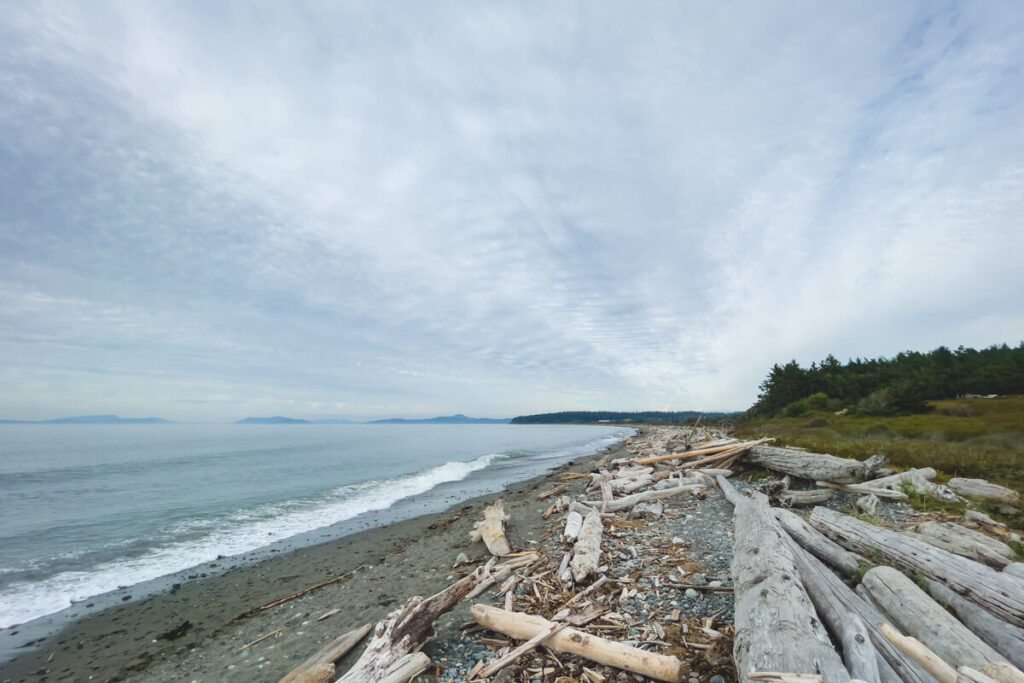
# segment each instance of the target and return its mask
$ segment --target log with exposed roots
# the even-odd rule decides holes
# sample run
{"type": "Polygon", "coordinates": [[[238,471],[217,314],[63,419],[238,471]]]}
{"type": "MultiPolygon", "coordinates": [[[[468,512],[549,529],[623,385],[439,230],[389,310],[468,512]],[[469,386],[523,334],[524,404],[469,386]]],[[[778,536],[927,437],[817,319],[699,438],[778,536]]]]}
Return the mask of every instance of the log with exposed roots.
{"type": "Polygon", "coordinates": [[[508,555],[511,551],[504,530],[504,524],[509,518],[504,509],[503,499],[499,499],[491,505],[486,507],[484,511],[484,520],[475,523],[474,528],[470,533],[471,541],[483,540],[488,550],[492,555],[499,556],[508,555]]]}
{"type": "Polygon", "coordinates": [[[745,459],[749,462],[780,472],[805,479],[827,481],[838,483],[852,483],[862,481],[870,477],[885,461],[885,456],[875,455],[864,461],[840,458],[827,454],[812,453],[771,446],[759,445],[747,452],[745,459]]]}

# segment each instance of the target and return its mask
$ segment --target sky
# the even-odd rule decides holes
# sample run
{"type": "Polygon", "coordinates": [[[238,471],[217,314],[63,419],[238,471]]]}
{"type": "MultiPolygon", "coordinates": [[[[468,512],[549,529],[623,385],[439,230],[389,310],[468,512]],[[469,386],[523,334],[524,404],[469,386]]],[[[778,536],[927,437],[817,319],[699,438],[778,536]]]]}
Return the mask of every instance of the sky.
{"type": "Polygon", "coordinates": [[[773,363],[887,356],[903,351],[1024,341],[1024,3],[1018,2],[480,2],[0,2],[0,418],[31,419],[101,413],[216,422],[256,415],[364,418],[453,414],[499,417],[558,410],[744,410],[773,363]]]}

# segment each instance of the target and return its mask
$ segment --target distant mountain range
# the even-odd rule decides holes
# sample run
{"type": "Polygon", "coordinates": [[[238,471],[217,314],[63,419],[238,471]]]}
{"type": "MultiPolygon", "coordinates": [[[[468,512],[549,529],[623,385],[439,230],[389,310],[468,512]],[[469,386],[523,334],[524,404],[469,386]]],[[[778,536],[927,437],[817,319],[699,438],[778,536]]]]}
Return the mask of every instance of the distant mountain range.
{"type": "Polygon", "coordinates": [[[154,417],[140,418],[124,418],[114,415],[92,415],[88,416],[77,416],[35,421],[23,420],[0,420],[0,423],[13,424],[171,424],[171,421],[161,418],[154,417]]]}

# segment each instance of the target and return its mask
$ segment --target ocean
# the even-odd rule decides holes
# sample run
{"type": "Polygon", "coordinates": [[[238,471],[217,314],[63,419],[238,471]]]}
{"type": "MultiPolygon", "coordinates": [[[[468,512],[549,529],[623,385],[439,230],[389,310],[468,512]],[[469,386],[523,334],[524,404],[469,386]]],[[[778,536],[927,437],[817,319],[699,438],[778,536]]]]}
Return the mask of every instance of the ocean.
{"type": "Polygon", "coordinates": [[[137,585],[226,557],[246,555],[253,562],[271,546],[297,547],[350,533],[359,528],[444,509],[456,501],[496,491],[512,482],[530,478],[571,459],[591,454],[632,434],[632,429],[618,427],[527,425],[1,425],[0,434],[0,629],[24,623],[116,589],[137,585]]]}

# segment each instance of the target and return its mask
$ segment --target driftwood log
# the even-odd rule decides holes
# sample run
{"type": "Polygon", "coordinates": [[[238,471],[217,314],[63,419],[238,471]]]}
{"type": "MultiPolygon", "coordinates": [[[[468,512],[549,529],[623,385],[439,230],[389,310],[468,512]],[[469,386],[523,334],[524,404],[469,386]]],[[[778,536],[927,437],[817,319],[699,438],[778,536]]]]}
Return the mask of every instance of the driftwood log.
{"type": "Polygon", "coordinates": [[[816,505],[823,503],[830,499],[836,490],[829,488],[816,488],[807,490],[795,490],[787,489],[778,494],[780,504],[789,507],[816,505]]]}
{"type": "MultiPolygon", "coordinates": [[[[608,640],[571,628],[567,628],[550,636],[543,644],[550,650],[578,655],[603,665],[621,669],[662,681],[678,683],[684,680],[684,667],[678,658],[654,653],[608,640]]],[[[472,618],[482,626],[520,640],[528,640],[551,629],[554,623],[538,616],[506,611],[483,604],[474,604],[471,609],[472,618]]]]}
{"type": "Polygon", "coordinates": [[[864,482],[872,487],[879,488],[900,489],[904,485],[908,483],[913,484],[918,481],[923,480],[929,482],[933,480],[937,475],[936,469],[931,468],[916,468],[879,478],[869,480],[864,482]]]}
{"type": "Polygon", "coordinates": [[[372,624],[367,624],[359,628],[344,634],[333,640],[314,655],[281,679],[279,683],[326,683],[333,678],[335,671],[335,662],[342,658],[364,638],[372,628],[372,624]]]}
{"type": "Polygon", "coordinates": [[[890,489],[876,488],[867,483],[863,484],[848,484],[823,481],[818,481],[816,485],[854,493],[858,493],[866,495],[874,495],[880,498],[884,498],[904,501],[908,499],[908,495],[904,492],[890,489]]]}
{"type": "Polygon", "coordinates": [[[1004,574],[1022,579],[1024,579],[1024,563],[1019,562],[1015,562],[1006,566],[1003,570],[1004,574]]]}
{"type": "Polygon", "coordinates": [[[673,488],[661,490],[650,490],[614,499],[610,502],[598,501],[585,501],[585,505],[607,512],[617,512],[629,509],[639,503],[655,501],[687,493],[691,494],[697,491],[706,489],[703,484],[685,484],[673,488]]]}
{"type": "Polygon", "coordinates": [[[433,634],[433,623],[440,616],[449,611],[487,577],[488,567],[480,567],[472,573],[456,582],[444,590],[426,599],[416,596],[409,599],[404,606],[392,612],[375,627],[373,636],[357,662],[336,683],[363,683],[370,681],[381,683],[404,683],[430,665],[430,659],[418,650],[433,634]]]}
{"type": "Polygon", "coordinates": [[[898,570],[880,565],[865,573],[862,584],[873,601],[904,634],[915,637],[953,667],[966,666],[980,670],[991,664],[1007,660],[934,601],[928,594],[898,570]]]}
{"type": "Polygon", "coordinates": [[[566,516],[565,527],[563,533],[563,540],[568,543],[575,543],[583,526],[583,516],[578,512],[570,510],[566,516]]]}
{"type": "Polygon", "coordinates": [[[850,680],[850,676],[829,638],[801,582],[789,547],[764,494],[753,492],[750,498],[743,496],[723,477],[718,477],[718,483],[726,497],[734,506],[734,548],[731,569],[735,598],[735,628],[734,657],[741,679],[751,672],[768,671],[820,674],[827,680],[844,683],[850,680]]]}
{"type": "Polygon", "coordinates": [[[997,569],[1003,569],[1016,558],[1015,552],[1007,545],[987,535],[950,522],[929,522],[920,523],[911,531],[905,531],[906,534],[953,553],[985,564],[997,569]]]}
{"type": "Polygon", "coordinates": [[[569,565],[573,580],[577,583],[584,581],[589,575],[597,573],[600,562],[600,548],[603,530],[600,514],[594,511],[586,516],[583,523],[573,550],[573,555],[569,565]]]}
{"type": "Polygon", "coordinates": [[[986,566],[892,531],[866,523],[823,507],[814,508],[810,520],[811,525],[846,548],[863,554],[870,559],[878,556],[898,568],[920,573],[944,584],[964,596],[982,606],[995,616],[1016,626],[1024,626],[1024,580],[998,572],[986,566]]]}
{"type": "Polygon", "coordinates": [[[958,494],[970,498],[985,500],[994,500],[1014,505],[1020,504],[1021,498],[1017,491],[999,485],[993,484],[983,479],[961,478],[957,477],[949,480],[947,486],[958,494]]]}
{"type": "Polygon", "coordinates": [[[511,551],[504,530],[504,524],[509,518],[504,509],[503,499],[499,499],[491,505],[486,507],[484,511],[484,520],[474,524],[474,528],[470,533],[470,538],[474,542],[482,539],[491,554],[497,556],[508,555],[511,551]]]}
{"type": "Polygon", "coordinates": [[[803,548],[834,568],[839,570],[846,576],[851,578],[857,575],[862,565],[867,565],[867,561],[863,557],[845,549],[809,525],[798,515],[788,510],[778,508],[774,508],[773,513],[784,530],[803,548]]]}
{"type": "Polygon", "coordinates": [[[885,461],[885,456],[875,455],[864,461],[840,458],[827,454],[811,453],[773,446],[759,445],[748,451],[745,457],[747,461],[780,472],[805,479],[828,481],[838,483],[852,483],[862,481],[870,477],[885,461]]]}
{"type": "Polygon", "coordinates": [[[892,644],[917,662],[930,674],[941,683],[959,683],[957,672],[947,663],[918,640],[912,637],[905,636],[888,624],[882,623],[878,626],[882,633],[892,644]]]}
{"type": "Polygon", "coordinates": [[[1024,629],[1010,625],[998,619],[979,606],[959,595],[942,584],[930,579],[925,579],[928,593],[937,601],[950,610],[969,629],[1018,668],[1024,667],[1024,629]]]}
{"type": "MultiPolygon", "coordinates": [[[[832,605],[831,610],[839,611],[845,621],[859,620],[864,626],[878,656],[876,660],[880,679],[884,683],[933,683],[933,679],[914,661],[892,645],[878,629],[878,624],[887,621],[874,606],[852,590],[824,564],[797,544],[790,543],[795,562],[805,586],[813,602],[832,605]]],[[[844,652],[844,659],[851,671],[854,667],[846,657],[844,652]]],[[[862,665],[857,664],[856,668],[863,674],[862,665]]],[[[842,643],[842,634],[838,638],[842,643]]]]}

